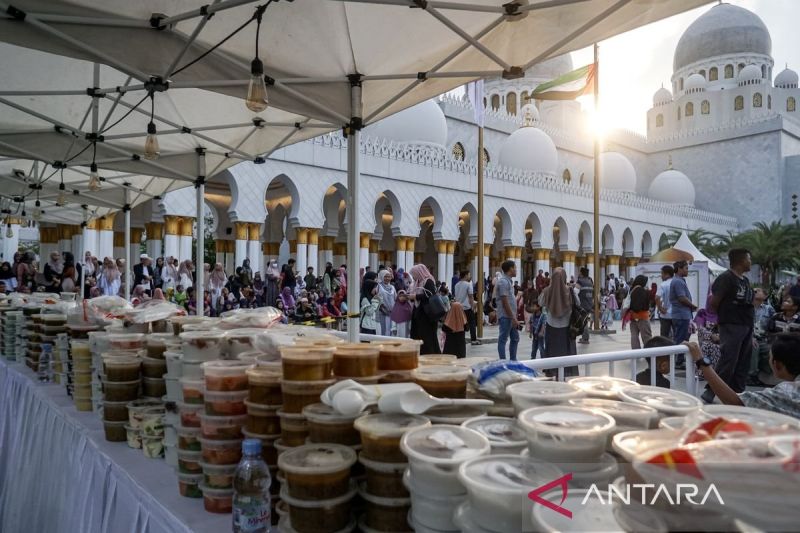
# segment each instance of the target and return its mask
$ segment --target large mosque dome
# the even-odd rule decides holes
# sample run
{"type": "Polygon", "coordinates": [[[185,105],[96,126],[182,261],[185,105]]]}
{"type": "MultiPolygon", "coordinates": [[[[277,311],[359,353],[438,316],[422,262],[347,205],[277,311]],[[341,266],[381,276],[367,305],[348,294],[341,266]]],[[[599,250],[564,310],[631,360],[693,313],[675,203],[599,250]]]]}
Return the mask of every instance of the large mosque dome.
{"type": "Polygon", "coordinates": [[[675,50],[673,67],[675,71],[694,63],[708,58],[739,53],[749,53],[771,55],[771,38],[767,27],[757,15],[743,8],[729,4],[720,4],[713,7],[693,22],[682,35],[675,50]]]}
{"type": "Polygon", "coordinates": [[[400,143],[426,143],[445,146],[447,142],[447,122],[444,114],[439,105],[433,100],[427,100],[381,120],[367,127],[364,132],[369,136],[386,139],[400,143]]]}
{"type": "Polygon", "coordinates": [[[601,179],[601,187],[605,189],[633,192],[636,190],[637,178],[636,172],[632,164],[628,158],[619,152],[605,152],[601,154],[601,169],[600,173],[601,179]]]}
{"type": "Polygon", "coordinates": [[[672,204],[687,205],[694,205],[695,199],[695,189],[693,184],[689,178],[683,173],[677,170],[670,168],[658,174],[651,184],[649,188],[648,196],[652,199],[672,204]]]}
{"type": "Polygon", "coordinates": [[[511,134],[505,141],[500,149],[499,160],[500,165],[534,172],[555,173],[558,166],[558,153],[555,145],[549,136],[540,129],[533,127],[522,127],[511,134]]]}

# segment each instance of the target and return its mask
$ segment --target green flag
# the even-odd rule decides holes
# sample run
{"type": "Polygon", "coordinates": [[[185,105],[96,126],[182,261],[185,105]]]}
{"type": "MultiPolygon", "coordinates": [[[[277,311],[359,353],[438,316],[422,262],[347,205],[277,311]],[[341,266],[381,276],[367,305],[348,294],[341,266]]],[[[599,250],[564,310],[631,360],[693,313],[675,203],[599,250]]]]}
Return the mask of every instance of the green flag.
{"type": "Polygon", "coordinates": [[[592,93],[594,89],[595,77],[595,65],[593,63],[563,75],[553,80],[539,85],[530,96],[529,99],[546,100],[573,100],[580,96],[592,93]]]}

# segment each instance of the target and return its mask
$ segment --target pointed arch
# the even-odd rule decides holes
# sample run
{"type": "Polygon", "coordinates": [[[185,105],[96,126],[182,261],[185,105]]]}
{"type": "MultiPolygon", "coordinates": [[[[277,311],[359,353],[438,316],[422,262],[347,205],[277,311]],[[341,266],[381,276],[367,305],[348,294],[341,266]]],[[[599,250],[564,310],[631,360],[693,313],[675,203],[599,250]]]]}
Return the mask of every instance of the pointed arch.
{"type": "Polygon", "coordinates": [[[542,225],[538,216],[535,212],[531,212],[527,217],[525,227],[526,236],[530,235],[530,239],[531,248],[542,248],[542,225]]]}
{"type": "Polygon", "coordinates": [[[622,251],[624,256],[630,257],[634,256],[635,250],[633,232],[628,226],[624,231],[622,237],[622,251]]]}
{"type": "Polygon", "coordinates": [[[513,232],[513,227],[511,218],[507,210],[503,206],[495,213],[495,220],[500,222],[502,231],[499,238],[503,245],[511,245],[513,232]]]}
{"type": "Polygon", "coordinates": [[[649,231],[645,231],[642,236],[641,243],[642,257],[645,258],[651,256],[653,253],[653,241],[649,231]]]}
{"type": "Polygon", "coordinates": [[[581,224],[579,230],[578,238],[580,249],[579,251],[586,253],[592,253],[593,245],[593,235],[592,231],[591,226],[588,221],[584,220],[581,224]]]}
{"type": "Polygon", "coordinates": [[[420,227],[422,227],[423,223],[430,224],[434,239],[439,240],[443,238],[442,233],[442,228],[444,221],[442,210],[438,201],[431,196],[430,196],[421,203],[419,209],[419,219],[420,227]]]}
{"type": "Polygon", "coordinates": [[[610,225],[606,224],[603,229],[601,235],[601,253],[606,254],[613,254],[615,249],[615,238],[614,233],[610,225]]]}
{"type": "Polygon", "coordinates": [[[569,228],[564,218],[558,217],[554,223],[553,227],[554,237],[554,246],[561,250],[568,251],[569,233],[569,228]],[[558,241],[556,243],[555,239],[556,233],[558,237],[558,241]]]}

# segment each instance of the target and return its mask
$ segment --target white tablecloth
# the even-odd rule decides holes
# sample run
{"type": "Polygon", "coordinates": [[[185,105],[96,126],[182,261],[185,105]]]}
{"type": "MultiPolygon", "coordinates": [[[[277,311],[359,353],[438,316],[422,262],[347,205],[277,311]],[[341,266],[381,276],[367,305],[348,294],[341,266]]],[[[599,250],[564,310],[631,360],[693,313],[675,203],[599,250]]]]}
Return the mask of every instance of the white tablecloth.
{"type": "Polygon", "coordinates": [[[77,412],[62,385],[38,383],[34,374],[23,365],[0,360],[0,532],[68,533],[123,532],[165,533],[194,531],[218,533],[231,530],[231,516],[208,513],[204,510],[202,499],[185,498],[179,495],[176,473],[162,459],[146,459],[141,450],[129,449],[125,443],[105,442],[102,422],[96,412],[77,412]]]}

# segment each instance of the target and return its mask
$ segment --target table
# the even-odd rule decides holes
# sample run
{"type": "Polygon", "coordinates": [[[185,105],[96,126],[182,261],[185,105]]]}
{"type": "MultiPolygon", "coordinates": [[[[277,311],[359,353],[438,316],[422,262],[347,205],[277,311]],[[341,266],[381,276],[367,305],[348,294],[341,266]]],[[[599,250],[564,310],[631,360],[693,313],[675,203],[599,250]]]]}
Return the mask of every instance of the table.
{"type": "Polygon", "coordinates": [[[0,360],[0,531],[71,532],[144,532],[148,533],[199,532],[219,533],[231,530],[231,516],[208,513],[203,509],[203,500],[180,497],[176,472],[161,459],[147,459],[140,450],[130,449],[125,443],[106,442],[99,413],[76,411],[63,385],[38,383],[36,375],[22,364],[0,360]]]}

